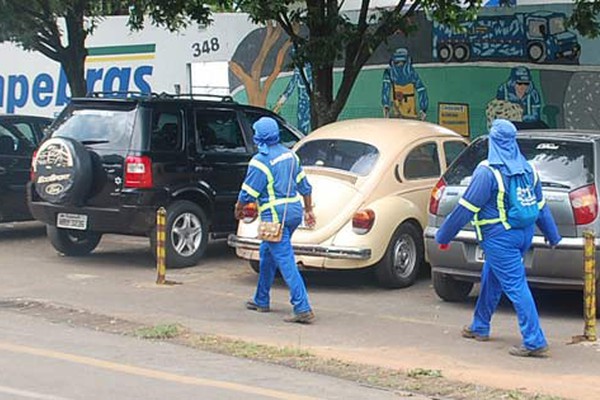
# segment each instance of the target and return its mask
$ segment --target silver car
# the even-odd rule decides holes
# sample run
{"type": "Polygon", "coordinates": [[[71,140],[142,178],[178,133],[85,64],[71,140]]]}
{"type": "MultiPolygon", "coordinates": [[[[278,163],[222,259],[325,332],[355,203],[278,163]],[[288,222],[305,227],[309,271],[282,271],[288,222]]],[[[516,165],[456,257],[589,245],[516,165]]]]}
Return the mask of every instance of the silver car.
{"type": "MultiPolygon", "coordinates": [[[[598,216],[598,156],[600,148],[600,132],[571,132],[546,130],[519,132],[517,139],[522,152],[538,171],[546,199],[563,239],[555,249],[550,249],[540,231],[536,231],[531,248],[524,258],[528,280],[531,286],[566,289],[583,288],[583,231],[590,230],[600,233],[600,220],[598,216]]],[[[433,286],[438,296],[446,301],[462,301],[469,295],[474,283],[479,280],[484,259],[484,255],[477,243],[475,232],[470,224],[464,227],[451,243],[448,250],[440,250],[434,236],[445,218],[452,210],[464,192],[478,163],[487,158],[488,138],[484,136],[477,139],[459,155],[434,188],[430,201],[428,225],[424,232],[426,257],[431,265],[433,286]]]]}

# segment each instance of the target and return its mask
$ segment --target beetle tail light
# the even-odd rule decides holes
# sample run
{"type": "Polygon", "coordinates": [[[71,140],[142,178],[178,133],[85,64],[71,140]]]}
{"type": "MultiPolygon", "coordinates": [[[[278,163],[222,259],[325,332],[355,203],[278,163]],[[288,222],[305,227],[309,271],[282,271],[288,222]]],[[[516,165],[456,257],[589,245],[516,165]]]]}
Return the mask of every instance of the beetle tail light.
{"type": "Polygon", "coordinates": [[[252,223],[258,216],[258,207],[256,203],[249,203],[244,205],[242,210],[243,214],[243,218],[242,221],[245,223],[252,223]]]}
{"type": "Polygon", "coordinates": [[[594,184],[586,186],[573,191],[574,192],[569,193],[569,197],[573,211],[576,225],[586,225],[591,223],[598,217],[598,200],[596,188],[594,184]]]}
{"type": "Polygon", "coordinates": [[[442,196],[443,192],[446,187],[446,183],[444,179],[440,178],[439,180],[432,190],[429,203],[429,213],[433,215],[437,215],[439,207],[440,200],[442,196]]]}
{"type": "Polygon", "coordinates": [[[375,219],[375,215],[374,211],[369,209],[365,209],[356,212],[352,219],[352,226],[353,232],[360,235],[364,235],[370,231],[374,224],[375,219]]]}

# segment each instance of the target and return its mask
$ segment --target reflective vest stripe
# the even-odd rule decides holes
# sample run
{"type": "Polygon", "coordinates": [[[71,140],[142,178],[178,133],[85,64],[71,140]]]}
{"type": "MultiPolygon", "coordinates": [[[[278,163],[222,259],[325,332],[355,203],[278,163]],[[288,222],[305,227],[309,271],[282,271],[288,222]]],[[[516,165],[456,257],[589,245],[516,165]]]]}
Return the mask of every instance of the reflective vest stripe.
{"type": "Polygon", "coordinates": [[[256,198],[258,197],[260,193],[247,184],[245,183],[243,184],[242,185],[242,190],[244,190],[249,193],[252,197],[256,198]]]}
{"type": "Polygon", "coordinates": [[[269,208],[288,203],[292,203],[301,200],[300,196],[296,195],[295,197],[285,198],[280,198],[262,205],[259,207],[259,211],[263,211],[269,208]]]}
{"type": "Polygon", "coordinates": [[[306,175],[304,171],[302,171],[297,175],[296,180],[296,182],[299,183],[306,177],[306,175]]]}
{"type": "Polygon", "coordinates": [[[480,207],[477,207],[472,204],[463,198],[462,197],[459,201],[459,204],[463,206],[469,210],[475,213],[477,213],[480,211],[480,207]]]}
{"type": "Polygon", "coordinates": [[[538,209],[541,210],[546,204],[546,203],[545,199],[543,199],[539,202],[538,203],[538,209]]]}
{"type": "Polygon", "coordinates": [[[507,220],[505,205],[504,201],[505,195],[505,186],[500,171],[490,166],[488,161],[484,160],[479,164],[488,167],[492,172],[497,182],[498,188],[498,193],[496,201],[496,205],[498,210],[499,218],[486,219],[480,220],[477,212],[474,216],[472,223],[476,231],[478,240],[481,241],[482,237],[481,226],[498,223],[502,223],[505,229],[510,229],[511,227],[507,220]]]}
{"type": "Polygon", "coordinates": [[[270,170],[266,165],[255,159],[252,159],[249,164],[249,165],[257,168],[262,171],[266,175],[267,181],[267,192],[269,196],[269,201],[260,208],[262,209],[271,208],[272,217],[274,222],[279,222],[279,218],[276,212],[275,208],[273,204],[276,199],[274,185],[274,178],[270,170]]]}

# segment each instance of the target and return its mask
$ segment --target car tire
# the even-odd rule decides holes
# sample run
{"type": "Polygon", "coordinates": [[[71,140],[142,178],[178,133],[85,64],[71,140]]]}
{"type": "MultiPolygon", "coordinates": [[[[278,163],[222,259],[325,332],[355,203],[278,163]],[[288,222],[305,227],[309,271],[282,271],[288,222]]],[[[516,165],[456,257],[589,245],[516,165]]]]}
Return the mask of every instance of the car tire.
{"type": "Polygon", "coordinates": [[[472,282],[458,280],[447,274],[434,271],[432,273],[432,281],[435,292],[442,300],[449,302],[461,302],[467,299],[474,285],[472,282]]]}
{"type": "Polygon", "coordinates": [[[536,63],[540,63],[546,60],[546,50],[545,46],[541,43],[537,42],[534,42],[529,45],[527,49],[528,58],[533,62],[536,63]]]}
{"type": "Polygon", "coordinates": [[[467,61],[470,57],[470,50],[468,46],[461,44],[462,45],[457,45],[454,49],[453,58],[458,62],[463,62],[467,61]]]}
{"type": "MultiPolygon", "coordinates": [[[[208,244],[208,219],[203,209],[194,203],[186,200],[174,201],[167,209],[166,232],[166,266],[169,268],[181,268],[195,265],[203,256],[208,244]],[[188,242],[182,244],[182,240],[188,242]]],[[[152,233],[151,242],[156,255],[156,235],[152,233]]]]}
{"type": "Polygon", "coordinates": [[[448,44],[444,44],[438,47],[438,58],[443,62],[450,62],[453,56],[453,49],[452,45],[448,44]]]}
{"type": "Polygon", "coordinates": [[[251,260],[250,262],[249,260],[249,264],[252,270],[258,274],[260,271],[260,262],[255,260],[251,260]]]}
{"type": "Polygon", "coordinates": [[[404,223],[395,230],[382,259],[375,267],[375,272],[378,283],[383,287],[392,288],[401,288],[411,286],[415,282],[423,263],[424,255],[424,248],[422,236],[419,228],[411,223],[404,223]]]}
{"type": "Polygon", "coordinates": [[[60,137],[52,137],[41,144],[33,161],[33,183],[36,191],[41,198],[50,203],[56,204],[81,205],[88,197],[90,193],[94,176],[92,157],[86,148],[80,143],[73,139],[60,137]]]}
{"type": "Polygon", "coordinates": [[[96,232],[65,229],[54,227],[56,226],[47,225],[46,229],[48,238],[55,249],[60,253],[66,256],[79,257],[87,255],[93,251],[98,245],[101,239],[102,234],[96,232]]]}

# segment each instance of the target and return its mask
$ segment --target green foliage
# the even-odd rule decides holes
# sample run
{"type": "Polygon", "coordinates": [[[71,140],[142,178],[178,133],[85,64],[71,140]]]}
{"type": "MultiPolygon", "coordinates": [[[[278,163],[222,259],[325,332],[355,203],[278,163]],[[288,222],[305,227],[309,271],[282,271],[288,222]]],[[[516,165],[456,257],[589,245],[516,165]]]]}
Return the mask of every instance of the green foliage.
{"type": "Polygon", "coordinates": [[[574,27],[578,32],[584,36],[592,38],[597,38],[600,34],[600,22],[598,19],[598,15],[600,12],[600,0],[575,0],[573,12],[568,22],[569,26],[574,27]]]}
{"type": "Polygon", "coordinates": [[[133,29],[138,30],[143,28],[145,20],[149,18],[155,26],[164,26],[171,31],[177,31],[188,26],[192,23],[203,25],[209,24],[212,20],[211,15],[213,11],[228,11],[232,9],[232,2],[227,0],[135,0],[129,8],[130,13],[129,26],[133,29]]]}

